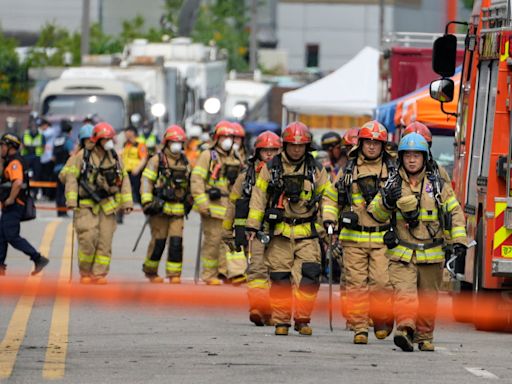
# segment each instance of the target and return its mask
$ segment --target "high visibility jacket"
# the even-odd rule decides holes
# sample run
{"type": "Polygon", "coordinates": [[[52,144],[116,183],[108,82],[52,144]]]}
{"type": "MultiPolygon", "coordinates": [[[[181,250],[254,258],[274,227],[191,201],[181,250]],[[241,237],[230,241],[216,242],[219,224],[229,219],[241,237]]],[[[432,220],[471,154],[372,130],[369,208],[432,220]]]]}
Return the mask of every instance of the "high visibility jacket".
{"type": "Polygon", "coordinates": [[[29,130],[25,130],[23,138],[23,147],[21,153],[23,156],[30,155],[34,155],[39,157],[44,153],[45,142],[43,134],[38,132],[35,136],[29,130]]]}
{"type": "MultiPolygon", "coordinates": [[[[324,192],[329,185],[328,177],[324,168],[317,162],[313,160],[314,162],[314,176],[312,181],[304,179],[302,191],[297,202],[292,202],[286,198],[282,198],[282,204],[284,219],[281,223],[276,224],[272,235],[281,235],[285,237],[297,239],[312,237],[321,230],[317,213],[319,204],[310,205],[315,196],[320,196],[320,200],[324,192]],[[307,222],[301,222],[301,219],[312,219],[307,222]]],[[[304,160],[297,170],[298,164],[289,160],[285,153],[277,154],[273,160],[263,166],[259,174],[251,196],[249,213],[246,226],[255,230],[260,230],[264,221],[265,213],[268,207],[270,198],[268,188],[272,178],[269,167],[273,167],[276,161],[281,161],[283,170],[283,176],[290,175],[304,175],[306,165],[304,160]]]]}
{"type": "Polygon", "coordinates": [[[88,163],[90,167],[86,168],[84,157],[85,151],[82,149],[75,155],[70,158],[66,166],[65,179],[65,189],[66,205],[69,207],[86,207],[91,208],[94,213],[98,213],[100,209],[107,215],[115,213],[118,208],[133,208],[133,202],[130,182],[126,171],[123,167],[122,161],[116,159],[111,151],[107,153],[97,146],[90,152],[88,163]],[[116,170],[118,160],[121,171],[115,185],[110,185],[103,173],[108,170],[116,170]],[[101,194],[102,198],[100,202],[96,203],[80,184],[80,178],[83,178],[95,193],[101,194]]]}
{"type": "Polygon", "coordinates": [[[171,154],[168,149],[164,149],[163,153],[152,156],[148,162],[142,174],[141,181],[141,201],[143,205],[154,200],[155,196],[155,190],[167,188],[171,189],[176,198],[169,201],[165,201],[163,207],[163,213],[168,215],[183,216],[185,213],[184,200],[188,198],[189,191],[188,188],[188,182],[190,175],[190,171],[187,160],[180,153],[179,155],[171,154]],[[169,174],[164,174],[173,170],[185,172],[185,185],[176,185],[173,180],[168,178],[169,174]],[[160,159],[160,156],[165,156],[165,159],[160,159]]]}
{"type": "Polygon", "coordinates": [[[134,143],[128,141],[124,144],[121,156],[127,172],[131,172],[139,167],[142,161],[144,161],[147,157],[147,149],[144,143],[142,143],[138,140],[134,143]]]}
{"type": "MultiPolygon", "coordinates": [[[[402,179],[402,197],[412,195],[419,197],[419,225],[411,230],[399,209],[395,209],[396,221],[395,231],[402,243],[386,252],[390,260],[410,262],[415,251],[417,263],[441,263],[445,260],[443,248],[444,243],[454,243],[467,244],[467,238],[464,215],[449,182],[442,182],[441,201],[442,207],[452,218],[451,230],[442,230],[439,217],[440,213],[434,198],[434,187],[423,170],[419,178],[420,182],[413,184],[402,167],[399,172],[402,179]],[[424,244],[426,249],[415,249],[416,247],[409,246],[405,243],[418,245],[424,244]],[[441,243],[431,248],[427,245],[436,243],[441,243]]],[[[390,219],[392,212],[385,208],[382,202],[382,197],[380,192],[369,205],[369,210],[376,219],[386,221],[390,219]]]]}
{"type": "Polygon", "coordinates": [[[154,133],[151,133],[147,136],[143,134],[139,135],[138,140],[138,142],[143,144],[145,145],[150,156],[154,155],[156,151],[156,148],[159,143],[159,141],[157,137],[154,133]]]}
{"type": "Polygon", "coordinates": [[[357,215],[359,228],[369,227],[372,230],[356,229],[351,229],[340,224],[341,228],[339,238],[343,245],[370,248],[380,248],[384,246],[383,240],[383,236],[387,229],[383,229],[390,225],[389,220],[377,221],[367,212],[367,203],[358,182],[367,177],[374,177],[377,181],[377,188],[382,188],[388,176],[388,168],[382,156],[374,160],[366,160],[363,155],[359,154],[355,165],[352,174],[353,181],[350,188],[351,198],[351,205],[342,208],[341,213],[338,204],[338,190],[336,185],[338,181],[344,177],[344,170],[340,170],[334,182],[329,185],[323,199],[323,221],[329,221],[338,222],[339,215],[345,212],[353,211],[357,215]]]}
{"type": "Polygon", "coordinates": [[[208,209],[212,218],[224,219],[228,203],[228,197],[231,190],[232,186],[226,176],[225,171],[227,166],[239,167],[241,170],[242,163],[231,153],[226,153],[216,145],[214,148],[204,150],[200,155],[192,172],[191,179],[191,192],[194,199],[194,210],[204,209],[208,209]],[[213,188],[218,188],[223,196],[219,200],[211,201],[207,192],[213,188]]]}

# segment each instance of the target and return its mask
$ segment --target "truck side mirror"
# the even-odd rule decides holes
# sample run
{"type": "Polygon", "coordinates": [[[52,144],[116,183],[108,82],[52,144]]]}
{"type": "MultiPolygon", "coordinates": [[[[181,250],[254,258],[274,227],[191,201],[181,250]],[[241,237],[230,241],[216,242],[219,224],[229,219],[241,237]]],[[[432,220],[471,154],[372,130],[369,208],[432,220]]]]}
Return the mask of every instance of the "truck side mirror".
{"type": "Polygon", "coordinates": [[[430,82],[430,96],[434,99],[440,101],[441,103],[448,102],[452,101],[454,96],[454,83],[452,79],[446,78],[437,80],[430,82]]]}
{"type": "Polygon", "coordinates": [[[455,74],[456,62],[457,39],[455,35],[447,34],[436,39],[433,46],[432,67],[434,72],[443,77],[450,77],[455,74]]]}

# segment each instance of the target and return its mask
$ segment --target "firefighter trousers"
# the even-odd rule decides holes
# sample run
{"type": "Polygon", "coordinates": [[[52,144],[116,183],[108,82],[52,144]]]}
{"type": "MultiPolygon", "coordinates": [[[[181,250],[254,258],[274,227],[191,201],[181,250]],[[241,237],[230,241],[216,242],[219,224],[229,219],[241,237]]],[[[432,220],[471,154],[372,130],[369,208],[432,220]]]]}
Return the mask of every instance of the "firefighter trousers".
{"type": "Polygon", "coordinates": [[[166,267],[166,277],[181,277],[183,258],[183,236],[184,220],[183,216],[171,216],[163,214],[150,216],[149,222],[151,233],[151,239],[149,244],[145,261],[143,265],[143,271],[148,275],[157,275],[159,263],[164,252],[167,243],[167,239],[169,239],[166,267]]]}
{"type": "Polygon", "coordinates": [[[256,240],[251,242],[251,250],[247,249],[246,255],[251,255],[250,261],[248,259],[247,282],[247,290],[250,309],[251,313],[257,313],[263,316],[269,316],[271,313],[269,298],[269,269],[265,262],[264,253],[265,255],[265,246],[260,242],[256,240]]]}
{"type": "Polygon", "coordinates": [[[369,320],[371,317],[377,329],[381,329],[392,326],[393,322],[392,305],[392,294],[388,268],[388,260],[385,255],[386,247],[372,248],[351,246],[345,245],[343,249],[343,263],[345,275],[345,289],[347,301],[346,303],[348,319],[347,319],[356,333],[363,332],[368,332],[369,320]]]}
{"type": "Polygon", "coordinates": [[[81,276],[103,277],[108,274],[111,260],[113,236],[117,226],[115,214],[106,215],[101,209],[97,214],[93,213],[92,209],[87,207],[81,207],[74,212],[74,224],[77,235],[78,243],[78,252],[79,270],[81,276]]]}
{"type": "Polygon", "coordinates": [[[416,264],[414,257],[410,263],[395,261],[389,261],[390,280],[394,290],[394,309],[397,328],[405,327],[409,327],[415,331],[414,342],[427,341],[432,341],[435,324],[435,318],[437,306],[438,293],[442,283],[443,269],[443,263],[421,264],[416,264]]]}
{"type": "Polygon", "coordinates": [[[203,233],[203,238],[201,248],[201,259],[203,268],[202,270],[201,279],[206,282],[218,277],[219,271],[219,259],[221,254],[225,254],[226,250],[226,246],[222,240],[222,219],[219,219],[205,216],[201,216],[203,233]]]}
{"type": "Polygon", "coordinates": [[[291,239],[281,236],[275,236],[271,241],[265,253],[265,258],[270,271],[271,286],[270,291],[270,300],[272,311],[272,319],[275,324],[290,324],[293,307],[293,295],[295,299],[294,321],[302,323],[309,323],[319,287],[321,268],[321,253],[318,239],[291,239]]]}

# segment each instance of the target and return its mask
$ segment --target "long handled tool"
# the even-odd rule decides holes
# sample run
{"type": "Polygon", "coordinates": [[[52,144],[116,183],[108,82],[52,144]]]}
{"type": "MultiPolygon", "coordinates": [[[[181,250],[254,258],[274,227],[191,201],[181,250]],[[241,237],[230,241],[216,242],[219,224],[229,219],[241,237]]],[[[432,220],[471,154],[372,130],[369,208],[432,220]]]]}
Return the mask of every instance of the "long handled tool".
{"type": "Polygon", "coordinates": [[[73,210],[72,225],[72,232],[71,230],[72,237],[71,241],[70,260],[70,264],[69,283],[71,283],[72,282],[73,268],[74,250],[75,232],[75,210],[73,210]]]}
{"type": "Polygon", "coordinates": [[[134,253],[137,248],[143,234],[149,222],[150,216],[146,216],[146,219],[143,225],[132,250],[134,253]]]}
{"type": "Polygon", "coordinates": [[[199,280],[201,261],[201,254],[202,242],[203,230],[203,226],[202,219],[200,224],[199,231],[199,236],[198,240],[196,258],[194,276],[194,284],[198,284],[199,280]]]}
{"type": "Polygon", "coordinates": [[[328,227],[329,242],[328,255],[327,253],[328,263],[328,272],[329,294],[329,302],[328,300],[329,308],[329,323],[330,331],[333,332],[333,314],[332,295],[333,273],[333,264],[332,260],[333,256],[332,250],[333,244],[333,237],[334,231],[332,226],[328,227]]]}

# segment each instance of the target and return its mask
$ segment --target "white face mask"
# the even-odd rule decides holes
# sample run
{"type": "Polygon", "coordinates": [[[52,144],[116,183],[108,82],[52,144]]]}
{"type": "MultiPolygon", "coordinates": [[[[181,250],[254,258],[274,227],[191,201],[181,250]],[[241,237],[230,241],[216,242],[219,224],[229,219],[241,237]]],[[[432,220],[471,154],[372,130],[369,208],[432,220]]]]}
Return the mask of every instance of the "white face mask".
{"type": "Polygon", "coordinates": [[[109,140],[105,142],[103,146],[104,150],[109,151],[114,149],[114,144],[113,140],[109,140]]]}
{"type": "Polygon", "coordinates": [[[233,139],[228,137],[229,138],[224,139],[220,145],[223,150],[227,152],[230,151],[233,145],[233,139]]]}
{"type": "Polygon", "coordinates": [[[240,144],[238,143],[233,143],[232,147],[235,152],[239,150],[240,148],[240,144]]]}
{"type": "Polygon", "coordinates": [[[181,153],[182,149],[182,144],[179,142],[174,142],[170,144],[169,148],[171,153],[176,154],[181,153]]]}

